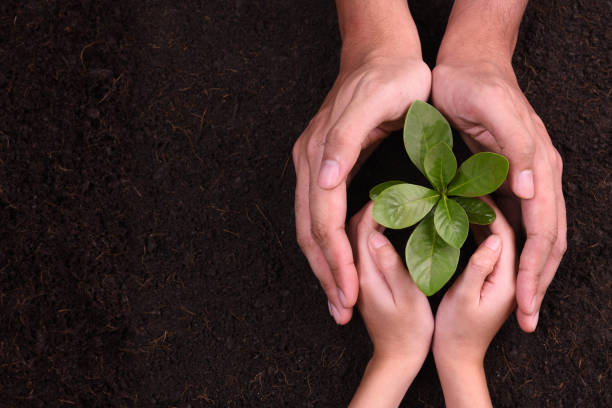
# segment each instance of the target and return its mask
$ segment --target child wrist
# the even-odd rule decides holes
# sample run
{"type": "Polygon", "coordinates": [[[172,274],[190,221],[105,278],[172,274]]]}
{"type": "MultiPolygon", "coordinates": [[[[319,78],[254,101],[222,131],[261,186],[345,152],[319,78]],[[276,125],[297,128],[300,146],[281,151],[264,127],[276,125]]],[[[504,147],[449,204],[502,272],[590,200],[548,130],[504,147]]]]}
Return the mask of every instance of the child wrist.
{"type": "Polygon", "coordinates": [[[379,373],[386,378],[407,390],[423,364],[423,359],[408,358],[404,356],[399,356],[393,357],[389,355],[383,356],[374,354],[368,364],[368,369],[379,373]]]}
{"type": "Polygon", "coordinates": [[[453,371],[460,372],[464,371],[471,372],[481,370],[484,365],[484,354],[476,353],[455,352],[450,351],[441,351],[433,349],[434,360],[438,371],[453,371]]]}

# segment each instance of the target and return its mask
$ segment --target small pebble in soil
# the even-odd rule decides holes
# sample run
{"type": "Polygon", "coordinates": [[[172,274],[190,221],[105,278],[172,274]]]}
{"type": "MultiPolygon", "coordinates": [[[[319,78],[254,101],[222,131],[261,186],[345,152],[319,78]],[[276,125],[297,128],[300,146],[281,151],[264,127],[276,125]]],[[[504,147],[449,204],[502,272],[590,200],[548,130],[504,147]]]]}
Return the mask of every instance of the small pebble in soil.
{"type": "Polygon", "coordinates": [[[157,243],[155,242],[155,238],[151,236],[148,236],[147,239],[146,244],[146,248],[148,253],[153,253],[157,247],[157,243]]]}
{"type": "Polygon", "coordinates": [[[88,117],[93,120],[95,120],[99,119],[100,115],[100,110],[94,107],[89,107],[86,112],[87,116],[88,117]]]}
{"type": "Polygon", "coordinates": [[[231,350],[233,348],[233,344],[234,342],[232,338],[233,337],[227,337],[226,341],[225,342],[225,347],[229,350],[231,350]]]}

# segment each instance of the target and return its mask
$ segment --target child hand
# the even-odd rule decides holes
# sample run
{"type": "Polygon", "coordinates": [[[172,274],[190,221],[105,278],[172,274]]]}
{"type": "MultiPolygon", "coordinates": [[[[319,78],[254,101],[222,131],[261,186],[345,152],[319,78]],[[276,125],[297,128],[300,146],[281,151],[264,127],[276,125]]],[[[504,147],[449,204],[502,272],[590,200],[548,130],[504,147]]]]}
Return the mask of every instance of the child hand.
{"type": "Polygon", "coordinates": [[[360,386],[350,406],[397,406],[422,365],[429,351],[434,327],[433,317],[427,298],[413,282],[400,257],[382,232],[384,228],[377,224],[372,217],[372,201],[350,220],[349,235],[356,257],[356,264],[359,277],[359,288],[358,307],[374,346],[374,353],[360,386]]]}
{"type": "MultiPolygon", "coordinates": [[[[514,232],[497,207],[488,198],[484,200],[496,211],[496,221],[489,226],[491,235],[483,242],[472,256],[466,268],[446,294],[441,302],[436,315],[434,340],[432,347],[447,406],[490,406],[484,373],[483,361],[488,346],[515,306],[515,271],[516,253],[514,232]]],[[[483,230],[475,230],[476,235],[483,235],[483,230]]]]}
{"type": "Polygon", "coordinates": [[[351,219],[349,231],[353,246],[356,250],[356,260],[360,288],[358,302],[359,310],[374,345],[374,355],[381,358],[424,360],[430,347],[434,326],[433,316],[427,298],[416,286],[405,267],[402,260],[386,237],[381,232],[385,230],[372,218],[372,203],[370,203],[351,219]]]}

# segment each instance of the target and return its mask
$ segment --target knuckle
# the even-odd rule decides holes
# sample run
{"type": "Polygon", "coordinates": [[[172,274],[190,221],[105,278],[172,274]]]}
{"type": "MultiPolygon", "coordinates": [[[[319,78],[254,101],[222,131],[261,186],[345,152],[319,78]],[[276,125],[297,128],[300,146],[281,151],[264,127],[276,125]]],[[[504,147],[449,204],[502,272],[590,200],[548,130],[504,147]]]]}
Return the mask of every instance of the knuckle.
{"type": "Polygon", "coordinates": [[[479,274],[483,274],[487,273],[492,268],[492,264],[491,257],[485,254],[479,253],[475,253],[470,260],[471,268],[479,274]]]}
{"type": "Polygon", "coordinates": [[[481,100],[483,104],[488,104],[494,101],[497,101],[507,99],[509,91],[507,85],[503,81],[495,80],[491,80],[478,86],[476,89],[481,96],[481,100]]]}
{"type": "Polygon", "coordinates": [[[536,287],[538,282],[541,271],[539,267],[539,259],[534,256],[529,257],[521,257],[520,260],[518,274],[518,279],[522,279],[521,283],[517,282],[519,287],[527,288],[536,287]]]}
{"type": "Polygon", "coordinates": [[[318,279],[323,290],[330,299],[333,294],[334,294],[336,287],[334,280],[329,278],[330,277],[321,277],[317,276],[318,279]]]}
{"type": "Polygon", "coordinates": [[[329,259],[328,262],[329,267],[332,275],[333,276],[336,278],[338,278],[341,276],[339,264],[332,259],[329,259]]]}
{"type": "Polygon", "coordinates": [[[323,244],[327,242],[329,238],[329,231],[328,227],[324,224],[319,222],[313,222],[311,228],[311,232],[312,236],[316,242],[323,244]]]}
{"type": "Polygon", "coordinates": [[[308,141],[306,147],[307,158],[312,159],[316,158],[321,150],[321,144],[319,140],[317,138],[311,137],[308,141]]]}
{"type": "Polygon", "coordinates": [[[491,111],[491,107],[500,104],[501,102],[509,99],[509,93],[508,86],[501,81],[489,79],[481,82],[469,89],[469,100],[474,101],[464,108],[468,109],[467,114],[471,117],[480,117],[487,116],[487,113],[491,111]]]}
{"type": "Polygon", "coordinates": [[[542,240],[548,244],[552,247],[554,246],[557,240],[557,232],[556,228],[548,228],[543,230],[538,234],[538,238],[542,240]]]}
{"type": "Polygon", "coordinates": [[[356,223],[357,229],[357,230],[361,232],[369,230],[371,228],[366,217],[362,217],[361,219],[357,220],[357,225],[356,223]]]}
{"type": "Polygon", "coordinates": [[[304,251],[305,251],[313,247],[315,243],[314,242],[313,238],[309,234],[305,234],[300,232],[298,232],[296,238],[298,244],[300,248],[304,251]]]}
{"type": "Polygon", "coordinates": [[[325,144],[328,145],[332,144],[339,146],[346,144],[351,137],[350,132],[348,129],[337,126],[331,129],[329,133],[325,144]]]}
{"type": "Polygon", "coordinates": [[[521,146],[520,149],[520,153],[524,158],[524,159],[528,160],[532,159],[535,153],[535,146],[532,139],[530,137],[526,137],[523,141],[521,146]]]}
{"type": "Polygon", "coordinates": [[[372,96],[378,93],[387,89],[389,82],[383,77],[379,74],[375,72],[370,72],[365,74],[363,78],[359,87],[364,96],[372,96]]]}
{"type": "Polygon", "coordinates": [[[380,256],[378,256],[378,261],[380,268],[384,271],[392,271],[397,269],[399,265],[398,258],[393,254],[389,254],[386,247],[383,247],[380,252],[380,256]]]}

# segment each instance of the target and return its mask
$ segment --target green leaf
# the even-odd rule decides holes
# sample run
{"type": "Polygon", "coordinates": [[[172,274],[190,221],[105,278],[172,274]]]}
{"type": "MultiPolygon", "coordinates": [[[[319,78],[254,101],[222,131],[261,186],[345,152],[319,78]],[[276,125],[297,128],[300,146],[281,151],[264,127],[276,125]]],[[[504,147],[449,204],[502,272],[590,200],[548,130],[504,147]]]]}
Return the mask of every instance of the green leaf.
{"type": "Polygon", "coordinates": [[[422,173],[426,175],[423,162],[428,151],[434,146],[441,142],[444,142],[451,147],[453,145],[451,128],[446,119],[432,106],[424,102],[417,100],[411,106],[405,118],[403,138],[406,150],[411,160],[422,173]]]}
{"type": "Polygon", "coordinates": [[[381,183],[373,187],[369,192],[369,197],[371,200],[375,200],[377,196],[381,193],[386,189],[391,186],[404,183],[403,181],[393,180],[394,181],[389,181],[381,183]]]}
{"type": "Polygon", "coordinates": [[[450,147],[445,142],[441,142],[431,148],[424,157],[424,164],[425,174],[433,186],[440,192],[451,182],[457,170],[457,164],[456,159],[450,147]]]}
{"type": "Polygon", "coordinates": [[[444,241],[453,247],[457,248],[461,248],[467,237],[469,228],[469,224],[468,217],[465,211],[459,204],[443,195],[434,212],[434,222],[437,233],[444,241]]]}
{"type": "Polygon", "coordinates": [[[388,228],[397,229],[406,228],[416,223],[424,217],[433,207],[439,201],[439,195],[436,191],[420,186],[406,183],[402,183],[387,188],[374,200],[373,211],[373,218],[380,224],[388,228]]]}
{"type": "Polygon", "coordinates": [[[410,237],[406,246],[406,262],[411,276],[419,288],[425,295],[430,296],[440,290],[452,276],[457,267],[459,258],[460,250],[449,245],[437,234],[432,215],[428,216],[417,226],[410,237]]]}
{"type": "Polygon", "coordinates": [[[489,152],[482,152],[474,155],[462,163],[454,179],[448,187],[447,194],[468,197],[476,197],[489,194],[497,189],[503,182],[507,176],[509,164],[507,159],[503,156],[489,152]]]}
{"type": "Polygon", "coordinates": [[[495,212],[489,205],[477,198],[456,197],[452,198],[464,209],[467,214],[470,223],[474,224],[485,225],[491,224],[495,220],[496,216],[495,212]]]}

